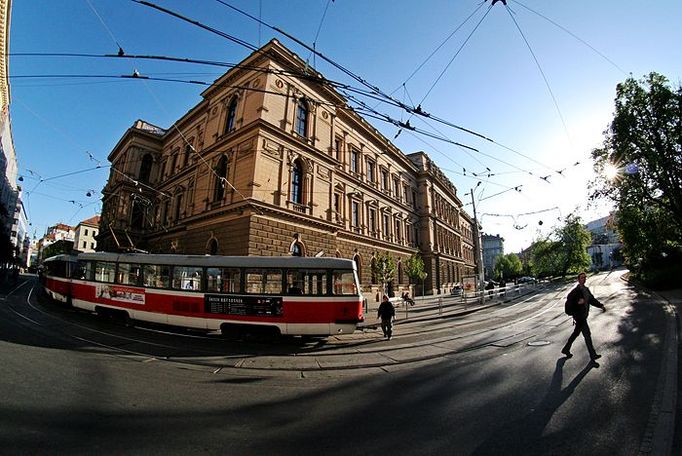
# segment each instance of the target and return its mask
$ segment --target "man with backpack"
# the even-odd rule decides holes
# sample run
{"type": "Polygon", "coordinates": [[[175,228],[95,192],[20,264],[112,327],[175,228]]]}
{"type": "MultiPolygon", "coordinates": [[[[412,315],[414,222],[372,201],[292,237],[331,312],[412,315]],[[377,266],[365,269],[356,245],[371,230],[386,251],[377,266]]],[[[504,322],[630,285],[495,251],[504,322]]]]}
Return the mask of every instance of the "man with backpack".
{"type": "Polygon", "coordinates": [[[565,305],[565,312],[573,317],[573,321],[575,326],[573,331],[561,352],[569,359],[573,356],[570,350],[573,343],[580,333],[582,333],[591,359],[594,362],[601,357],[595,350],[592,342],[590,329],[587,320],[589,313],[589,309],[591,305],[601,308],[603,312],[606,311],[606,307],[593,296],[588,287],[585,286],[586,277],[586,273],[582,272],[578,276],[578,285],[568,294],[565,305]]]}

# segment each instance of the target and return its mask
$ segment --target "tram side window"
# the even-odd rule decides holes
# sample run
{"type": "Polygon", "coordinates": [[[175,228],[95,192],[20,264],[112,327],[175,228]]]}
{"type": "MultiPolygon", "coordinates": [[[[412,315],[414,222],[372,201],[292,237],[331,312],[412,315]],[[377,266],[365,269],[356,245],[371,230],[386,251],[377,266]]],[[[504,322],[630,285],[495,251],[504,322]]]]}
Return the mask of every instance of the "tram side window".
{"type": "Polygon", "coordinates": [[[333,293],[336,295],[358,295],[358,290],[355,278],[355,275],[352,270],[335,270],[333,273],[333,293]]]}
{"type": "Polygon", "coordinates": [[[240,293],[241,289],[240,280],[241,276],[240,269],[234,268],[207,268],[206,272],[207,278],[207,291],[212,292],[240,293]]]}
{"type": "Polygon", "coordinates": [[[281,270],[261,270],[251,269],[246,271],[245,279],[246,289],[246,293],[261,294],[282,294],[282,283],[283,275],[281,270]]]}
{"type": "Polygon", "coordinates": [[[95,281],[109,283],[113,283],[115,278],[115,263],[111,262],[95,262],[95,281]]]}
{"type": "Polygon", "coordinates": [[[322,295],[327,294],[327,278],[325,270],[287,270],[287,292],[291,295],[301,294],[308,295],[322,295]]]}
{"type": "Polygon", "coordinates": [[[144,273],[144,283],[145,287],[162,288],[169,288],[170,284],[170,266],[166,265],[144,265],[143,269],[144,273]]]}
{"type": "Polygon", "coordinates": [[[119,263],[118,268],[117,280],[116,283],[127,285],[139,285],[141,276],[141,268],[139,264],[119,263]]]}
{"type": "Polygon", "coordinates": [[[90,261],[79,261],[78,266],[74,274],[74,278],[82,280],[93,280],[93,263],[90,261]]]}
{"type": "Polygon", "coordinates": [[[185,266],[177,266],[173,268],[173,277],[172,288],[179,289],[201,291],[202,287],[202,283],[203,271],[201,267],[185,266]]]}

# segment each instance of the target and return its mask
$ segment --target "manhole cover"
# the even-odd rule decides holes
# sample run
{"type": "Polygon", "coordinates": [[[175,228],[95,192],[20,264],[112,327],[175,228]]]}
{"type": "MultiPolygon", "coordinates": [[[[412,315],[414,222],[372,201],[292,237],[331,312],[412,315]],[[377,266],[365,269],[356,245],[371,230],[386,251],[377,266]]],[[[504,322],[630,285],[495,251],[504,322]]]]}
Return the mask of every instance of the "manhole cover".
{"type": "Polygon", "coordinates": [[[547,341],[541,340],[540,341],[536,341],[528,342],[528,345],[531,346],[542,346],[549,345],[551,341],[547,341]]]}

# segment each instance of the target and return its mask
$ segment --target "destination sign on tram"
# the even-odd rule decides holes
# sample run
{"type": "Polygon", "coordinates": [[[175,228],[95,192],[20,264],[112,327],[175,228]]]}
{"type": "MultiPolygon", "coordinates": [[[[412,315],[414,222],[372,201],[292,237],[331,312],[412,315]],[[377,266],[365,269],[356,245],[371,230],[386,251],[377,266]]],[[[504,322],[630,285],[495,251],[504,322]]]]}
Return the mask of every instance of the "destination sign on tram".
{"type": "Polygon", "coordinates": [[[205,312],[212,314],[232,315],[255,316],[283,316],[282,297],[276,297],[250,296],[230,295],[205,294],[205,312]]]}

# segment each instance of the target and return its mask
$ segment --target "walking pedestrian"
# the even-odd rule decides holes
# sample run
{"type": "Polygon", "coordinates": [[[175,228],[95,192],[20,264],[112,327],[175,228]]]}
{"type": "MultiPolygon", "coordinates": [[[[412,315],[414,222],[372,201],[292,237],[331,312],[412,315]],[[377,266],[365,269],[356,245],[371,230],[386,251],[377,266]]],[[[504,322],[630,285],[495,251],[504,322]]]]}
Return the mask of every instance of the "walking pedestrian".
{"type": "Polygon", "coordinates": [[[573,321],[575,326],[573,331],[561,352],[568,358],[573,356],[570,350],[573,343],[580,333],[582,333],[591,359],[593,362],[602,357],[595,351],[591,337],[591,332],[587,320],[589,313],[590,306],[596,306],[606,311],[605,306],[594,297],[589,289],[585,284],[586,278],[586,273],[582,272],[578,276],[578,283],[567,296],[566,305],[567,310],[573,317],[573,321]]]}
{"type": "Polygon", "coordinates": [[[393,305],[390,301],[387,295],[384,294],[380,305],[378,309],[378,316],[381,320],[381,327],[385,338],[390,340],[392,336],[393,324],[393,320],[395,316],[395,309],[393,305]]]}

